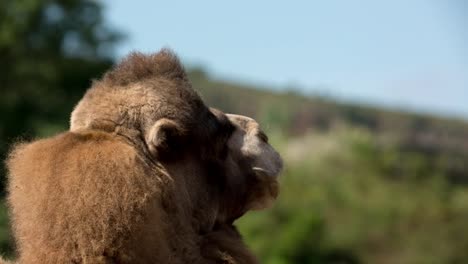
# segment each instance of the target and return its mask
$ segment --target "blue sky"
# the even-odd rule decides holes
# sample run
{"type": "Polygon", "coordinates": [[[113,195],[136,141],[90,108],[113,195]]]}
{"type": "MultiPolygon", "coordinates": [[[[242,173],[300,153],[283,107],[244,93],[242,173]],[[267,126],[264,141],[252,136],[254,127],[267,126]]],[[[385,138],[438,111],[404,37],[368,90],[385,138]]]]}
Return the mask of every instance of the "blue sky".
{"type": "Polygon", "coordinates": [[[151,52],[165,46],[173,48],[187,65],[202,65],[216,78],[233,79],[255,84],[270,85],[278,89],[286,87],[296,87],[306,93],[317,93],[341,99],[387,106],[468,118],[468,1],[460,0],[437,1],[433,0],[351,1],[339,0],[315,1],[213,1],[147,1],[105,0],[107,20],[128,34],[129,39],[118,48],[116,55],[120,58],[132,50],[151,52]]]}

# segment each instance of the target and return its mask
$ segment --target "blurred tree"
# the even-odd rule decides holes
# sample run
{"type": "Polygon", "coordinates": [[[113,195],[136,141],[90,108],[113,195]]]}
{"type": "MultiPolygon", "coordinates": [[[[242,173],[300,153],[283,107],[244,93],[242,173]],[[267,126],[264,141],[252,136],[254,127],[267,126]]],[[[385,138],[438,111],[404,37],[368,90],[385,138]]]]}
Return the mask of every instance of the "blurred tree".
{"type": "MultiPolygon", "coordinates": [[[[24,138],[50,134],[66,127],[72,107],[90,84],[91,78],[95,78],[111,65],[113,48],[122,38],[122,34],[107,26],[103,19],[101,2],[89,0],[24,0],[22,1],[0,1],[0,138],[0,157],[3,161],[9,145],[20,135],[24,138]]],[[[4,167],[0,172],[1,181],[0,192],[4,195],[4,167]]]]}

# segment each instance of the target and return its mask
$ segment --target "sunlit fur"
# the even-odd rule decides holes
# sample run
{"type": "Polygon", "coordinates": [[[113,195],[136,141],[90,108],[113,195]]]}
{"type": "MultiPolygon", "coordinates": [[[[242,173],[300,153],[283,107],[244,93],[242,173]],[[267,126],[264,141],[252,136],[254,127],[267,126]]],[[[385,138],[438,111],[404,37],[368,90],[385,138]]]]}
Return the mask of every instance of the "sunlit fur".
{"type": "Polygon", "coordinates": [[[192,88],[181,65],[175,55],[167,49],[153,55],[132,54],[105,75],[101,80],[96,80],[72,113],[70,131],[49,138],[17,144],[12,150],[7,161],[8,172],[8,198],[14,235],[17,245],[19,263],[257,263],[232,225],[233,221],[245,213],[277,195],[276,176],[282,167],[279,155],[266,143],[245,145],[233,143],[239,135],[246,135],[251,129],[242,125],[239,119],[207,107],[192,88]],[[244,151],[247,146],[266,149],[252,153],[244,151]],[[266,175],[263,171],[272,171],[274,175],[266,175]],[[273,167],[255,169],[265,165],[273,167]]]}

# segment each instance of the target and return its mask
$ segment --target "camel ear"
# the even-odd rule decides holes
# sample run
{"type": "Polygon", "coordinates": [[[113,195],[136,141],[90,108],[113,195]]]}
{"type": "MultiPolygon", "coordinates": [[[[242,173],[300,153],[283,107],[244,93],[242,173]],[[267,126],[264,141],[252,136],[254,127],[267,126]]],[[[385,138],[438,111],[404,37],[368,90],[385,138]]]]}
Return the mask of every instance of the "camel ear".
{"type": "Polygon", "coordinates": [[[170,119],[162,118],[155,123],[150,129],[147,135],[146,140],[150,153],[155,157],[159,159],[167,159],[176,155],[180,150],[184,142],[184,131],[180,125],[170,119]]]}

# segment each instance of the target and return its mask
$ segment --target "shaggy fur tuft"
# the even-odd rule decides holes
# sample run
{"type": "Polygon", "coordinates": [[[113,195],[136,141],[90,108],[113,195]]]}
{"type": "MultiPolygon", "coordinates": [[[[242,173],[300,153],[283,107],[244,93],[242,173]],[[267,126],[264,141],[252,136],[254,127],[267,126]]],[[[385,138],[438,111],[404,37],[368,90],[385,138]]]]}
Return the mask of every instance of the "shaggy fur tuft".
{"type": "Polygon", "coordinates": [[[164,78],[172,80],[176,80],[187,81],[187,77],[184,68],[175,54],[170,49],[162,49],[160,52],[148,55],[143,54],[138,52],[134,52],[129,55],[113,68],[112,70],[105,74],[103,80],[107,85],[114,86],[124,86],[133,83],[144,81],[150,78],[164,78]]]}

